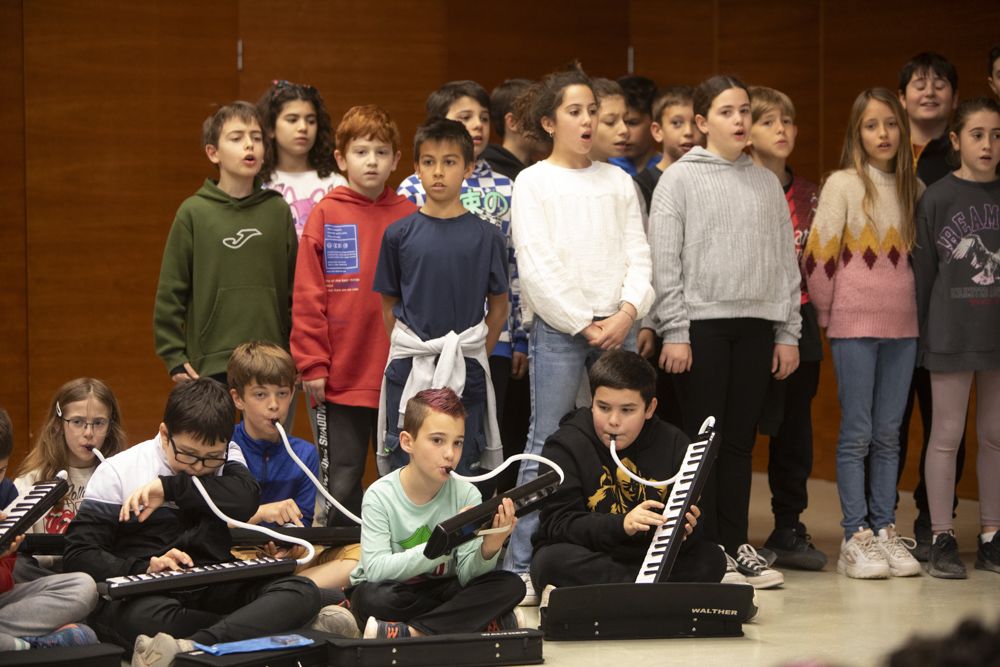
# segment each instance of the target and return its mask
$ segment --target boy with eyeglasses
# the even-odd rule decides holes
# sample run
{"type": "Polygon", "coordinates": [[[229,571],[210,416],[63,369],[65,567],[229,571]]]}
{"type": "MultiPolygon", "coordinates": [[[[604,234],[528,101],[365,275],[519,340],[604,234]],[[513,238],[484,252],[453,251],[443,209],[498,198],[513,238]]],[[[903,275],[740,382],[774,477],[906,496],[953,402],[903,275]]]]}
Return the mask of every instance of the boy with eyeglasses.
{"type": "MultiPolygon", "coordinates": [[[[107,460],[94,472],[77,515],[68,530],[64,562],[65,571],[83,571],[99,582],[111,577],[153,573],[231,561],[231,538],[224,522],[213,514],[191,479],[196,475],[222,513],[237,521],[246,521],[259,509],[259,485],[247,468],[240,448],[231,441],[236,408],[225,386],[207,377],[176,385],[168,400],[157,435],[107,460]]],[[[308,624],[320,609],[319,591],[312,582],[300,577],[284,576],[218,584],[111,601],[101,600],[89,620],[100,638],[128,648],[135,644],[133,665],[170,664],[175,653],[193,649],[193,643],[214,644],[285,632],[308,624]]]]}

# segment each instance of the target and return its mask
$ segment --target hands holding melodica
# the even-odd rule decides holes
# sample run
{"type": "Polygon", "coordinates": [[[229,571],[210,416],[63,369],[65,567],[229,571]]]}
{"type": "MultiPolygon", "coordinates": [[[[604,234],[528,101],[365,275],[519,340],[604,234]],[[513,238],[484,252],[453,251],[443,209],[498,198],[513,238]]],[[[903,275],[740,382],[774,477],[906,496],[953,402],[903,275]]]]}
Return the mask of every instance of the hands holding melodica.
{"type": "MultiPolygon", "coordinates": [[[[623,527],[627,535],[632,536],[639,532],[646,532],[663,524],[665,520],[661,512],[664,506],[661,502],[653,500],[647,500],[638,505],[625,515],[623,527]]],[[[701,513],[698,507],[692,504],[685,516],[685,532],[684,539],[693,532],[701,513]]]]}
{"type": "Polygon", "coordinates": [[[517,523],[513,501],[509,498],[504,498],[499,506],[491,525],[491,529],[503,529],[482,536],[481,556],[486,560],[491,559],[501,548],[507,537],[517,523]]]}

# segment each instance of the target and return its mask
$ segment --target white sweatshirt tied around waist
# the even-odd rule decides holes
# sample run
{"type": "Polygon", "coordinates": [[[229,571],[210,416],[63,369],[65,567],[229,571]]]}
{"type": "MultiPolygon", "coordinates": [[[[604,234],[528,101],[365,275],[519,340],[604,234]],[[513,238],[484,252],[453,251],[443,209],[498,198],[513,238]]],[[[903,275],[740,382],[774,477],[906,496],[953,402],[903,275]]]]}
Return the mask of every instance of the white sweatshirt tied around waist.
{"type": "MultiPolygon", "coordinates": [[[[412,369],[405,383],[398,407],[397,424],[401,426],[408,400],[420,391],[430,388],[449,387],[461,397],[464,391],[466,376],[466,357],[474,359],[484,368],[487,395],[486,442],[479,464],[482,469],[495,469],[502,461],[502,443],[496,416],[496,406],[486,347],[488,328],[484,320],[460,333],[452,331],[441,337],[424,341],[405,324],[397,320],[390,338],[390,348],[387,365],[397,359],[412,358],[412,369]]],[[[387,425],[386,402],[386,380],[383,374],[377,426],[377,461],[380,474],[387,474],[387,452],[383,452],[387,425]]]]}

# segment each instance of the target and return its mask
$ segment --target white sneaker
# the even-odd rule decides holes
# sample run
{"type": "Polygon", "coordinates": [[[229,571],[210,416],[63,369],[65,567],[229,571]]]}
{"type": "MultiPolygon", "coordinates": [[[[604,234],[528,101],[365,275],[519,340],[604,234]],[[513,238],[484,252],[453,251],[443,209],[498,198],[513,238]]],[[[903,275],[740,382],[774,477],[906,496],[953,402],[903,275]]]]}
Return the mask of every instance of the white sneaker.
{"type": "Polygon", "coordinates": [[[544,588],[540,597],[539,606],[540,609],[545,608],[548,606],[551,593],[556,589],[556,586],[549,584],[544,588]]]}
{"type": "Polygon", "coordinates": [[[723,550],[726,560],[726,571],[720,583],[735,584],[747,584],[747,579],[743,574],[739,572],[737,564],[735,559],[723,550]]]}
{"type": "Polygon", "coordinates": [[[916,547],[916,540],[899,536],[893,523],[883,528],[879,529],[876,541],[877,546],[882,552],[888,564],[891,575],[897,577],[917,576],[920,571],[920,564],[913,556],[910,551],[916,547]]]}
{"type": "Polygon", "coordinates": [[[173,665],[175,656],[179,653],[194,651],[194,641],[183,639],[177,639],[165,633],[159,633],[152,637],[145,635],[139,635],[136,640],[131,663],[132,667],[169,667],[173,665]]]}
{"type": "Polygon", "coordinates": [[[864,528],[854,533],[850,540],[843,540],[837,566],[837,572],[850,578],[865,579],[887,579],[890,575],[890,567],[885,555],[877,543],[871,529],[864,528]]]}
{"type": "Polygon", "coordinates": [[[766,559],[758,554],[752,545],[744,544],[739,547],[735,558],[738,571],[746,577],[746,582],[756,589],[763,589],[776,587],[784,584],[784,577],[781,572],[768,567],[766,559]]]}
{"type": "Polygon", "coordinates": [[[539,603],[539,597],[535,590],[529,573],[521,573],[519,575],[525,585],[526,593],[519,606],[537,606],[539,603]]]}

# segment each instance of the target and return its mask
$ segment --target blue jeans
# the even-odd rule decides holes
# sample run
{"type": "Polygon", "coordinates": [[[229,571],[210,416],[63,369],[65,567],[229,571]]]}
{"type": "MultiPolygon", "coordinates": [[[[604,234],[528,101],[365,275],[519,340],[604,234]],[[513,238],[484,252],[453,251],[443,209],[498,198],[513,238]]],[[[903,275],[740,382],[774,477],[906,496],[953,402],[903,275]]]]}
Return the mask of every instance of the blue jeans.
{"type": "MultiPolygon", "coordinates": [[[[529,377],[531,401],[531,420],[524,453],[540,455],[546,439],[558,429],[560,420],[574,408],[582,372],[601,356],[603,350],[590,346],[582,335],[571,335],[555,330],[536,315],[529,337],[529,377]]],[[[508,546],[503,566],[507,570],[520,574],[528,572],[532,554],[531,538],[538,529],[539,520],[537,511],[519,518],[508,546]]],[[[538,461],[522,461],[516,484],[519,486],[538,477],[538,461]]],[[[636,351],[636,331],[632,329],[622,347],[636,351]]]]}
{"type": "Polygon", "coordinates": [[[916,339],[851,338],[830,340],[832,355],[837,377],[841,417],[840,432],[836,457],[837,481],[843,516],[842,526],[847,540],[860,528],[871,528],[874,532],[895,522],[895,506],[899,452],[899,432],[915,362],[917,343],[916,339]],[[868,494],[865,488],[865,460],[870,454],[868,494]]]}

